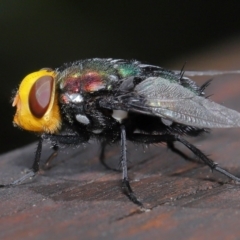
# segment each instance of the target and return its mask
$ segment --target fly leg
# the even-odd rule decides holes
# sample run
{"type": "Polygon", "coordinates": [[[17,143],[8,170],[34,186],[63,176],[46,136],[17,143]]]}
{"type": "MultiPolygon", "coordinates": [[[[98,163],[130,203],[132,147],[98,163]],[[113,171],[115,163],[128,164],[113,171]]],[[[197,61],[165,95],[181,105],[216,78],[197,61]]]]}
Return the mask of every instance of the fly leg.
{"type": "Polygon", "coordinates": [[[101,150],[99,158],[100,162],[106,169],[118,172],[121,170],[113,168],[107,165],[105,161],[105,154],[106,142],[102,142],[101,145],[101,150]]]}
{"type": "Polygon", "coordinates": [[[142,203],[138,200],[133,191],[130,185],[128,177],[127,161],[127,157],[126,138],[126,133],[125,128],[122,124],[121,129],[121,158],[122,176],[122,188],[123,192],[132,202],[141,207],[143,207],[142,203]]]}
{"type": "Polygon", "coordinates": [[[131,135],[129,139],[136,142],[152,144],[151,143],[167,142],[171,142],[178,141],[182,143],[184,145],[190,150],[208,166],[213,170],[219,172],[233,180],[240,182],[240,178],[237,177],[230,173],[226,170],[218,166],[215,162],[210,159],[201,151],[193,145],[191,144],[180,136],[178,135],[153,135],[137,134],[138,133],[131,135]]]}
{"type": "Polygon", "coordinates": [[[57,156],[59,148],[57,144],[55,143],[54,143],[52,148],[54,152],[49,156],[44,165],[44,169],[46,169],[50,168],[50,165],[56,156],[57,156]]]}
{"type": "Polygon", "coordinates": [[[199,159],[194,159],[188,156],[184,153],[175,147],[174,142],[169,141],[168,143],[167,141],[167,147],[173,152],[177,154],[181,157],[185,159],[187,161],[194,162],[199,164],[203,164],[201,160],[200,162],[199,159]]]}
{"type": "Polygon", "coordinates": [[[44,168],[49,168],[49,166],[55,157],[57,156],[59,148],[58,144],[78,144],[84,142],[88,140],[88,137],[84,136],[79,136],[78,134],[72,135],[61,135],[47,134],[43,134],[43,139],[50,139],[52,142],[52,148],[54,152],[49,156],[44,165],[44,168]]]}
{"type": "Polygon", "coordinates": [[[191,144],[187,141],[179,136],[177,136],[177,141],[181,142],[183,144],[190,150],[198,157],[207,165],[213,170],[214,170],[221,173],[226,176],[233,180],[240,182],[240,178],[237,177],[232,174],[226,170],[218,166],[217,163],[216,163],[210,159],[203,153],[197,148],[193,145],[191,144]]]}
{"type": "MultiPolygon", "coordinates": [[[[38,144],[35,156],[34,162],[31,169],[30,168],[29,172],[20,178],[8,184],[4,184],[0,185],[0,188],[9,187],[21,184],[24,181],[35,176],[39,171],[39,167],[41,154],[42,150],[42,143],[44,139],[48,139],[51,140],[53,145],[57,145],[57,143],[68,144],[78,144],[84,142],[86,142],[88,139],[88,135],[83,135],[81,136],[77,134],[75,135],[62,135],[46,134],[42,134],[40,138],[38,144]]],[[[54,153],[48,158],[47,162],[52,158],[54,157],[56,153],[54,153]]],[[[58,147],[57,147],[53,150],[57,151],[58,147]]]]}
{"type": "Polygon", "coordinates": [[[189,157],[182,152],[178,149],[175,147],[174,142],[170,141],[168,142],[167,143],[167,147],[173,152],[177,154],[183,158],[187,160],[189,160],[189,157]]]}
{"type": "Polygon", "coordinates": [[[52,148],[54,152],[49,156],[44,165],[45,170],[46,169],[49,168],[50,165],[54,158],[57,156],[59,148],[58,143],[67,144],[75,144],[83,141],[82,137],[81,137],[77,135],[58,135],[48,134],[44,134],[43,137],[45,139],[50,139],[52,142],[52,148]]]}
{"type": "Polygon", "coordinates": [[[43,141],[42,136],[39,140],[35,156],[34,162],[31,169],[30,168],[29,172],[20,178],[16,180],[9,184],[0,185],[0,188],[15,186],[20,184],[24,181],[35,176],[38,173],[39,169],[39,164],[41,155],[42,147],[42,143],[43,141]]]}

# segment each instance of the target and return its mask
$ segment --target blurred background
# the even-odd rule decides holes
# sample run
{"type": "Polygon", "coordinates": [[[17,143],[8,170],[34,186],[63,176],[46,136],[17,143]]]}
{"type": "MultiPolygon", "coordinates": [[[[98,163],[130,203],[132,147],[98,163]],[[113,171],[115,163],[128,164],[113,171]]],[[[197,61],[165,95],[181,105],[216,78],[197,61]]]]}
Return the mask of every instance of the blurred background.
{"type": "Polygon", "coordinates": [[[114,58],[137,59],[147,63],[156,64],[168,68],[180,69],[186,60],[188,71],[193,67],[197,70],[219,69],[226,68],[226,70],[240,68],[240,54],[236,53],[236,49],[240,51],[240,6],[239,1],[226,1],[222,4],[218,1],[145,1],[129,1],[125,0],[117,1],[80,1],[66,0],[58,1],[54,0],[48,1],[44,0],[38,1],[23,0],[19,1],[11,0],[0,0],[0,28],[1,32],[0,45],[1,82],[0,107],[0,153],[16,148],[36,140],[36,136],[13,127],[12,120],[15,110],[11,105],[12,92],[18,85],[25,75],[29,73],[44,67],[57,67],[66,62],[87,58],[97,57],[101,58],[110,57],[114,58]],[[234,53],[236,57],[234,61],[228,62],[229,53],[234,53]],[[219,57],[223,60],[220,65],[213,64],[219,57]],[[206,55],[212,51],[213,55],[206,55]]]}

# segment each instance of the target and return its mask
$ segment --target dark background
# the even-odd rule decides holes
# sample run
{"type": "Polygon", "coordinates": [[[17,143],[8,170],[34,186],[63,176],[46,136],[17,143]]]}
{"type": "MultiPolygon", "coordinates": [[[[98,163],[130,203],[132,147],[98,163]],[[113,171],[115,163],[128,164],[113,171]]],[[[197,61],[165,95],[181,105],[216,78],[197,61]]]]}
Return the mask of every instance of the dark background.
{"type": "MultiPolygon", "coordinates": [[[[0,4],[0,27],[1,31],[0,46],[1,80],[0,111],[1,115],[0,122],[0,152],[4,152],[36,140],[36,136],[24,131],[20,131],[12,126],[12,120],[15,109],[11,107],[12,90],[16,89],[19,83],[26,74],[44,67],[57,67],[65,62],[94,57],[109,57],[116,58],[137,59],[142,61],[167,67],[171,61],[179,57],[183,58],[190,53],[203,50],[227,39],[236,37],[240,35],[240,7],[237,1],[230,1],[220,5],[218,1],[210,1],[206,3],[202,1],[129,1],[124,0],[118,1],[57,1],[53,0],[49,1],[44,0],[38,1],[23,0],[19,1],[11,0],[2,0],[0,4]]],[[[184,62],[179,62],[180,69],[184,62]]]]}

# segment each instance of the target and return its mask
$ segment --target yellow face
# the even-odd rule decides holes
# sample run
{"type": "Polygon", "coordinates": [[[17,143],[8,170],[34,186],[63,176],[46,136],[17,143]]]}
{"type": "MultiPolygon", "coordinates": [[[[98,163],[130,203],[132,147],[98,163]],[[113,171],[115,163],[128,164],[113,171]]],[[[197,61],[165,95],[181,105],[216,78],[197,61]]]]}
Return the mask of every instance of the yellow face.
{"type": "Polygon", "coordinates": [[[56,90],[55,77],[56,73],[52,70],[42,69],[42,70],[32,73],[26,76],[22,81],[19,87],[19,89],[14,99],[12,106],[17,108],[14,118],[13,122],[18,126],[23,129],[30,131],[41,133],[45,132],[48,133],[54,133],[58,131],[61,126],[61,119],[58,102],[56,90]]]}

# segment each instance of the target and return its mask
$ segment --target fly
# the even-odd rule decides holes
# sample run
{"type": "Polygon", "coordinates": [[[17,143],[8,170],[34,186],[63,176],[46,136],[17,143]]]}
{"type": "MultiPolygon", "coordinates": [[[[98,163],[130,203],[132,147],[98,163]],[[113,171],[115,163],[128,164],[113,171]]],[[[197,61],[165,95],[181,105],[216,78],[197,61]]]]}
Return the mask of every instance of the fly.
{"type": "MultiPolygon", "coordinates": [[[[121,150],[122,187],[123,191],[133,203],[142,206],[132,189],[129,182],[127,164],[127,140],[137,143],[150,144],[165,142],[170,149],[175,150],[174,142],[180,142],[190,150],[207,165],[213,170],[219,172],[236,181],[240,181],[240,179],[219,166],[196,147],[184,139],[184,136],[197,136],[213,128],[231,128],[240,127],[240,113],[218,104],[205,97],[204,92],[210,81],[199,87],[196,83],[186,76],[201,75],[217,75],[226,73],[213,71],[205,72],[194,72],[170,71],[160,67],[146,64],[135,61],[94,58],[73,62],[56,69],[42,69],[25,77],[21,83],[12,104],[17,109],[13,121],[15,126],[35,133],[39,136],[39,140],[33,166],[25,176],[9,184],[0,186],[5,187],[19,184],[30,177],[34,176],[38,173],[43,140],[50,140],[54,151],[50,159],[56,155],[60,145],[77,145],[88,142],[91,138],[101,141],[101,148],[100,161],[107,167],[104,157],[105,146],[109,143],[120,142],[121,150]]],[[[240,71],[229,72],[227,73],[240,73],[240,71]]]]}

